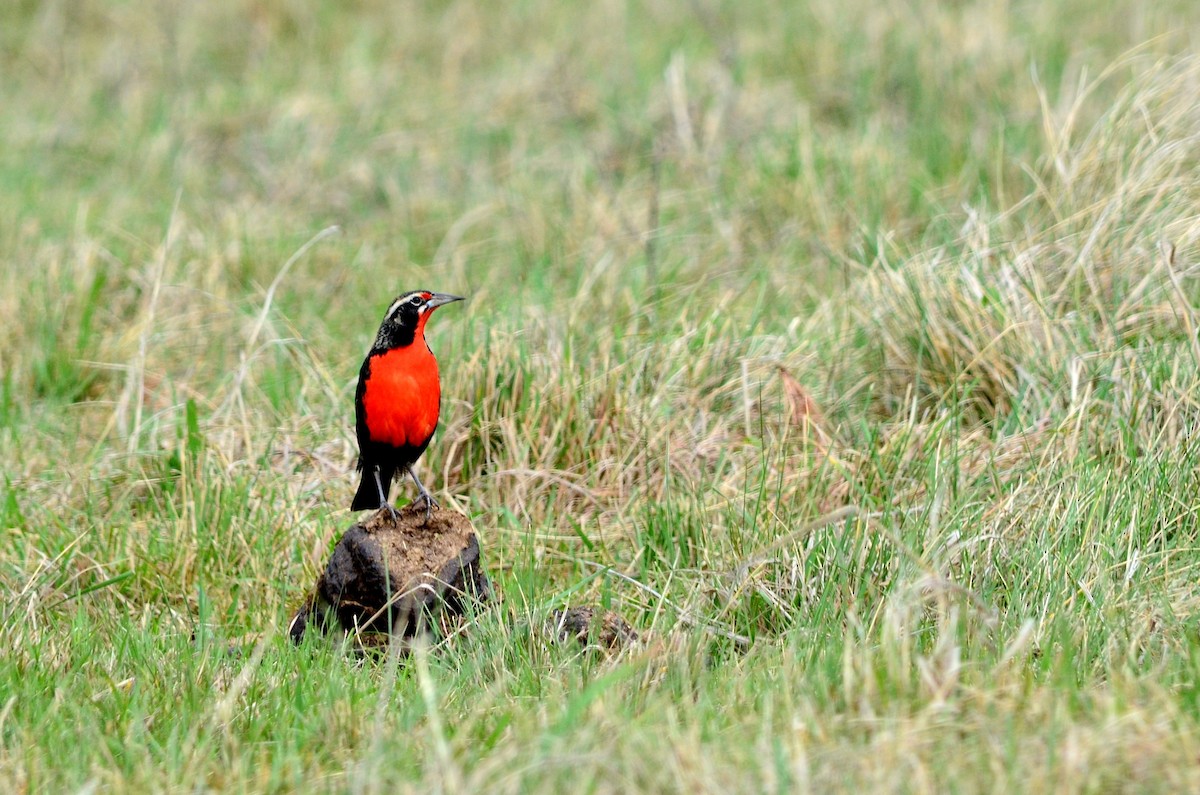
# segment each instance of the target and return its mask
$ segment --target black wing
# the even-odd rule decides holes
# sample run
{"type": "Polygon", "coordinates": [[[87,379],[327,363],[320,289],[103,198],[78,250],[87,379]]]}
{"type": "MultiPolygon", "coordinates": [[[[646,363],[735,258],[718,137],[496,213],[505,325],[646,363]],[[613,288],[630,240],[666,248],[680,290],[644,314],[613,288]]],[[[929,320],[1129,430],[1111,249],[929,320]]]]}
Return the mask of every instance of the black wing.
{"type": "Polygon", "coordinates": [[[370,368],[371,356],[369,353],[361,365],[355,399],[356,425],[356,434],[360,452],[356,469],[363,470],[362,452],[370,444],[370,435],[366,420],[366,413],[364,399],[367,382],[370,376],[370,368]]]}

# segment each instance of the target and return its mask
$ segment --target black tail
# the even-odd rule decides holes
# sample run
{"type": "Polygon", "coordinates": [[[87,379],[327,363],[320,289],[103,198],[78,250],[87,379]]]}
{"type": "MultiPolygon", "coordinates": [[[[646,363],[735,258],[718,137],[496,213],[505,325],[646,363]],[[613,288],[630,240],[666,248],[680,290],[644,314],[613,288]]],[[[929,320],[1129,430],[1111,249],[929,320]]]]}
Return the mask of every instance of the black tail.
{"type": "Polygon", "coordinates": [[[362,475],[358,489],[352,503],[350,510],[355,511],[382,507],[378,488],[375,479],[375,472],[378,467],[380,481],[383,491],[383,498],[387,499],[395,472],[394,468],[374,465],[364,465],[362,469],[362,475]]]}

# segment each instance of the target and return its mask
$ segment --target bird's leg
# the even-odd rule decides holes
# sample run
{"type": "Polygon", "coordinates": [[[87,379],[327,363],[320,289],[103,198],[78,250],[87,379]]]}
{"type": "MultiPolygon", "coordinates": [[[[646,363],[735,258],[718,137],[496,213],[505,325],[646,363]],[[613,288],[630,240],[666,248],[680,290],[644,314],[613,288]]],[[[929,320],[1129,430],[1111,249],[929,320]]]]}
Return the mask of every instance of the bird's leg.
{"type": "Polygon", "coordinates": [[[391,516],[394,524],[398,521],[398,515],[395,509],[386,499],[380,476],[379,466],[374,466],[373,471],[374,477],[380,497],[380,502],[382,506],[387,508],[391,516]]]}
{"type": "Polygon", "coordinates": [[[419,479],[414,469],[410,466],[408,470],[409,475],[411,476],[419,491],[418,500],[424,499],[426,504],[426,517],[425,521],[428,522],[431,517],[432,510],[435,506],[440,509],[440,506],[427,489],[423,485],[419,479]]]}

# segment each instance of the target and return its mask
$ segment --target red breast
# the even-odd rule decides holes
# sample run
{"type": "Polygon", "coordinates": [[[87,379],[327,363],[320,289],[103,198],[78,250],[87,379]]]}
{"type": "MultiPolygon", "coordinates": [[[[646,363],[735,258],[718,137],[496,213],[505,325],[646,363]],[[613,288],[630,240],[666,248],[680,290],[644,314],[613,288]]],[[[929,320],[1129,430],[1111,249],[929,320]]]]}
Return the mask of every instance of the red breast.
{"type": "Polygon", "coordinates": [[[437,362],[424,339],[423,328],[426,317],[422,317],[412,344],[372,356],[370,362],[370,375],[362,397],[368,430],[372,441],[397,447],[425,445],[437,427],[440,404],[440,386],[437,362]]]}

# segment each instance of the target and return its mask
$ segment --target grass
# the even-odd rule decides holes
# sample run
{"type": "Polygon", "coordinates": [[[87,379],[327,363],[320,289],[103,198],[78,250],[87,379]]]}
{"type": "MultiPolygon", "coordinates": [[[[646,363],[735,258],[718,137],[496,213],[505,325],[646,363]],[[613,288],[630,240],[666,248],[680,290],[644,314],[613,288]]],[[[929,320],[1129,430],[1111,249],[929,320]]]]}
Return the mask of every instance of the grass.
{"type": "Polygon", "coordinates": [[[1196,512],[1200,194],[1198,13],[1189,2],[883,4],[818,0],[792,10],[723,2],[611,4],[303,4],[267,0],[200,4],[16,3],[0,27],[0,475],[0,790],[20,792],[261,791],[1188,791],[1200,788],[1200,532],[1196,512]],[[404,659],[363,660],[335,643],[289,644],[284,627],[348,522],[354,459],[351,404],[358,364],[391,297],[417,286],[470,295],[429,326],[445,382],[442,426],[421,467],[444,505],[472,516],[504,605],[477,613],[464,632],[404,659]],[[641,631],[642,642],[615,655],[549,644],[536,628],[557,606],[607,605],[641,631]]]}

